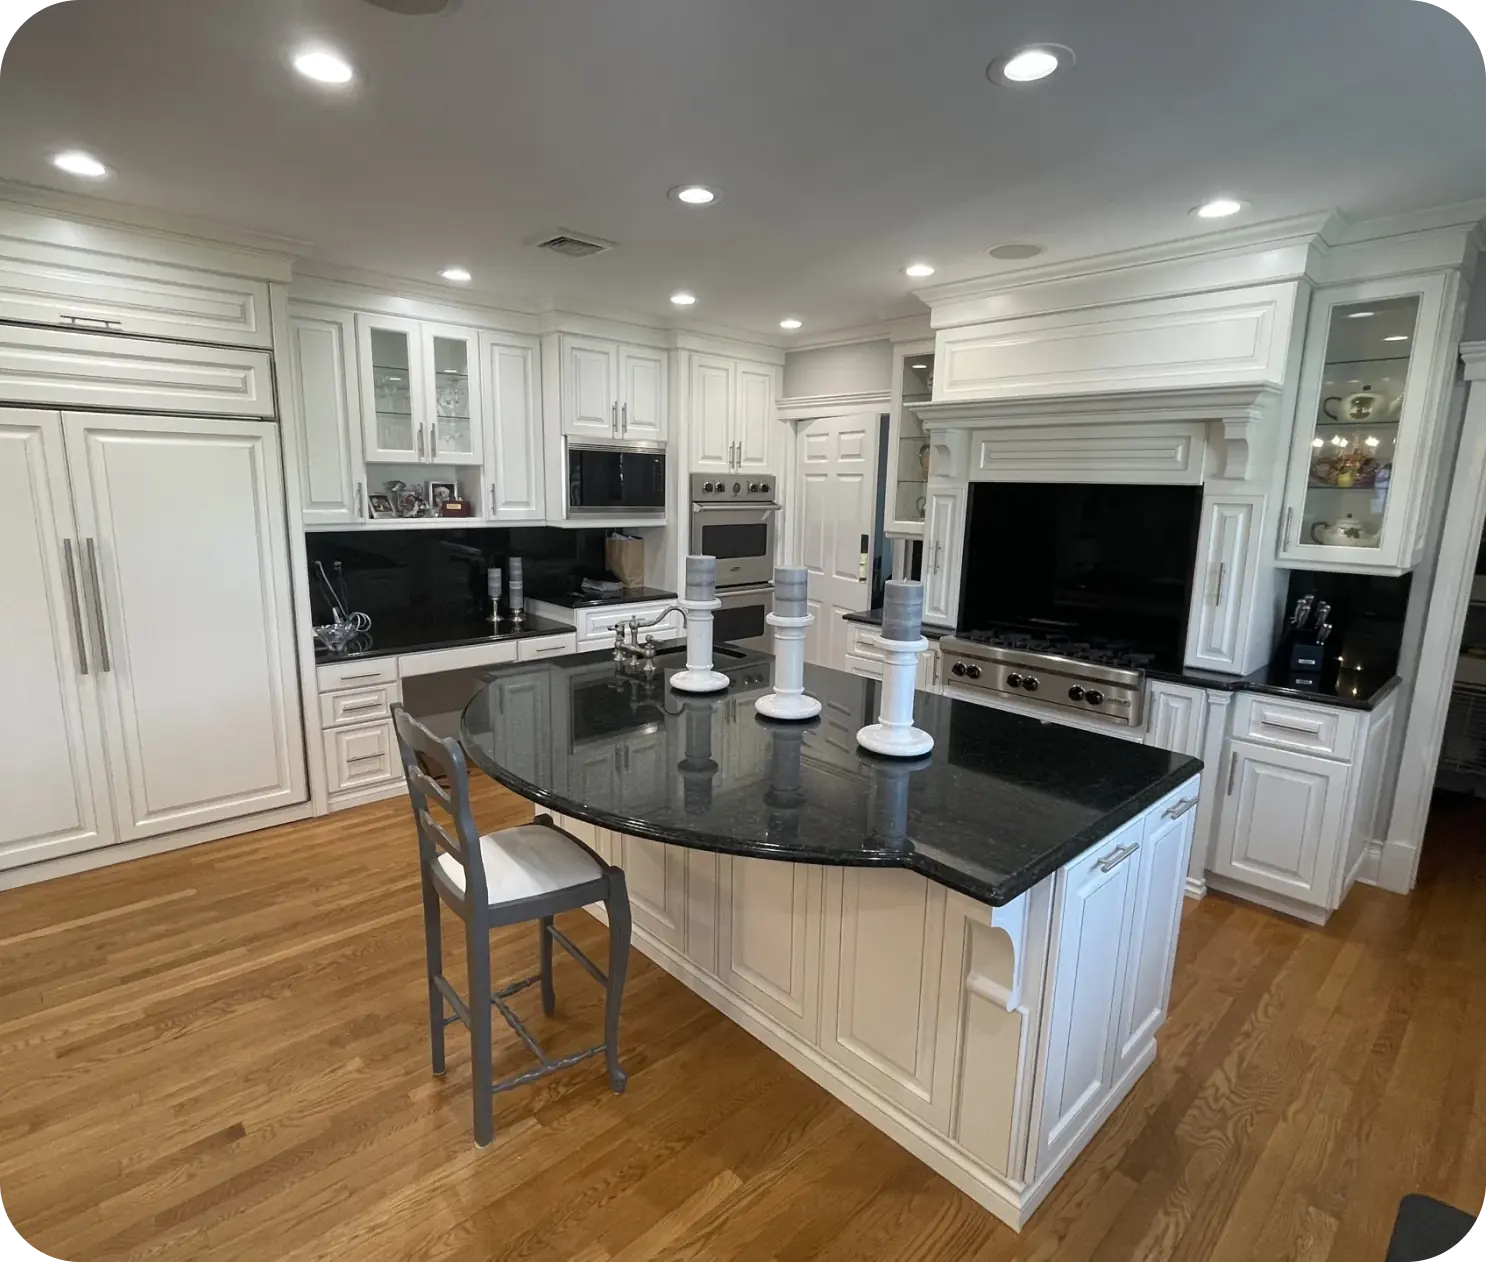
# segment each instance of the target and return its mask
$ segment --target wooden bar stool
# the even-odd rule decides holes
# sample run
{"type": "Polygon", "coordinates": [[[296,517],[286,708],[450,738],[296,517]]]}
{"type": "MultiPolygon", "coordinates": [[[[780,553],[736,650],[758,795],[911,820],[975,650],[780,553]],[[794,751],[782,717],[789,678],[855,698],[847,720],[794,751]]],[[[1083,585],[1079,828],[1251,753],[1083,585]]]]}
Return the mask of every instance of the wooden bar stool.
{"type": "Polygon", "coordinates": [[[618,1023],[630,941],[630,912],[624,873],[543,815],[533,823],[479,836],[471,814],[467,763],[458,742],[440,739],[396,704],[393,715],[418,836],[427,961],[433,1072],[441,1076],[445,1069],[444,1031],[455,1019],[470,1029],[475,1143],[483,1148],[493,1140],[493,1094],[529,1083],[603,1052],[612,1091],[623,1092],[627,1078],[618,1061],[618,1023]],[[505,1000],[540,981],[543,1012],[553,1015],[552,944],[555,940],[606,989],[604,1042],[556,1060],[547,1055],[505,1000]],[[493,928],[533,920],[539,921],[539,973],[491,991],[489,935],[493,928]],[[607,976],[553,924],[553,915],[600,901],[607,906],[611,949],[607,976]],[[493,1083],[491,1008],[496,1009],[539,1062],[538,1068],[493,1083]],[[469,1001],[461,998],[442,972],[440,900],[460,916],[465,926],[469,1001]],[[454,823],[453,835],[430,814],[430,802],[436,802],[454,823]]]}

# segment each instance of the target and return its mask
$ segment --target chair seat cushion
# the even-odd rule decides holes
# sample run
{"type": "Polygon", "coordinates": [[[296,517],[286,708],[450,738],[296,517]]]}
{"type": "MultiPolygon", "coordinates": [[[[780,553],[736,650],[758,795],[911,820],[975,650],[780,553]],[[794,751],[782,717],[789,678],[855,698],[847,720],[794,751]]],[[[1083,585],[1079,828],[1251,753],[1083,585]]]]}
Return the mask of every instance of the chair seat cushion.
{"type": "MultiPolygon", "coordinates": [[[[537,823],[505,829],[479,838],[490,906],[502,905],[536,897],[591,882],[601,876],[602,868],[586,850],[559,832],[537,823]]],[[[440,853],[437,862],[444,874],[462,895],[465,888],[465,869],[452,854],[440,853]]]]}

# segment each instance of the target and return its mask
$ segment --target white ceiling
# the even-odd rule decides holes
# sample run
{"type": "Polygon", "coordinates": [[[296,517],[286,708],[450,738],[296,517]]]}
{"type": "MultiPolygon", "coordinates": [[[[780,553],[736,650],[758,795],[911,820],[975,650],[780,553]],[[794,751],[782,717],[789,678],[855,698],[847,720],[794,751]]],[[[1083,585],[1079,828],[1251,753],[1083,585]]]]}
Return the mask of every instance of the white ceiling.
{"type": "Polygon", "coordinates": [[[921,310],[899,268],[920,256],[940,265],[934,282],[1018,267],[985,258],[987,246],[1020,239],[1046,244],[1045,263],[1212,230],[1186,213],[1216,191],[1243,197],[1251,209],[1223,226],[1335,208],[1354,220],[1486,196],[1486,79],[1475,43],[1450,15],[1418,0],[932,0],[465,0],[443,17],[407,18],[347,0],[72,0],[39,13],[14,40],[0,76],[0,177],[84,192],[307,239],[317,260],[430,282],[453,261],[475,272],[474,290],[535,303],[673,317],[668,294],[685,286],[701,299],[685,319],[778,336],[782,315],[802,317],[801,337],[921,310]],[[1076,50],[1077,65],[1041,84],[1011,90],[985,81],[987,61],[1031,40],[1055,40],[1076,50]],[[319,90],[286,68],[289,50],[312,36],[342,49],[360,74],[351,92],[319,90]],[[575,262],[534,252],[527,241],[559,226],[618,241],[611,255],[575,262]],[[117,171],[103,186],[61,176],[45,156],[67,145],[93,150],[117,171]],[[699,180],[723,190],[720,204],[698,211],[667,201],[668,187],[699,180]]]}

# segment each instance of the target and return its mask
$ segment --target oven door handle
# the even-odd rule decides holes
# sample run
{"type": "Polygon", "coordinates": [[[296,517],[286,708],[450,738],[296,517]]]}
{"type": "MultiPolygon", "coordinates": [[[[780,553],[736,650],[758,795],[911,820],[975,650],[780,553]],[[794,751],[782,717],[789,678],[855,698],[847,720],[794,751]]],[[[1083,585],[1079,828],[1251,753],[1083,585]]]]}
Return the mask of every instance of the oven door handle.
{"type": "Polygon", "coordinates": [[[691,507],[694,514],[709,512],[719,513],[724,512],[741,513],[753,511],[758,511],[766,516],[771,513],[781,511],[784,507],[779,503],[761,504],[723,504],[694,502],[691,507]]]}

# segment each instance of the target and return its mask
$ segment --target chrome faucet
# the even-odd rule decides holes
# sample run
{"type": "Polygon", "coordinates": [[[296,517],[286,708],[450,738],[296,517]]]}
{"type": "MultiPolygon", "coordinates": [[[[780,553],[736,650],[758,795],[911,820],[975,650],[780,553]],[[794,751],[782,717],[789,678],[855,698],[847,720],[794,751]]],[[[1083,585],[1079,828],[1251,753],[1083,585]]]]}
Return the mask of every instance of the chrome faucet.
{"type": "Polygon", "coordinates": [[[641,665],[646,675],[654,674],[657,643],[654,635],[647,636],[642,644],[639,633],[646,628],[655,626],[666,620],[672,612],[680,613],[684,624],[687,620],[686,610],[678,605],[672,605],[662,610],[651,618],[643,621],[637,617],[615,624],[615,644],[612,659],[622,665],[641,665]]]}

